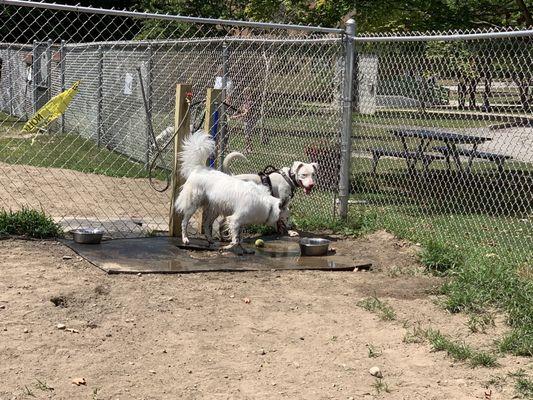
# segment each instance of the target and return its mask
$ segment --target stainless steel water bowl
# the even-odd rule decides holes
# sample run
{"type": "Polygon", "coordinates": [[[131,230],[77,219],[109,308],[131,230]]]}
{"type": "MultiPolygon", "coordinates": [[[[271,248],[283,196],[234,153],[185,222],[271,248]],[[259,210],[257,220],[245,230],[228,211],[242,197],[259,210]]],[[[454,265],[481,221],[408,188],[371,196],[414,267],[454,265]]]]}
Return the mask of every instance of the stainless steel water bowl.
{"type": "Polygon", "coordinates": [[[99,229],[79,229],[72,231],[74,241],[77,243],[86,244],[98,244],[101,242],[103,235],[103,231],[99,229]]]}
{"type": "Polygon", "coordinates": [[[326,239],[318,238],[302,238],[299,243],[300,247],[300,251],[302,256],[322,256],[327,255],[329,247],[330,241],[326,239]]]}

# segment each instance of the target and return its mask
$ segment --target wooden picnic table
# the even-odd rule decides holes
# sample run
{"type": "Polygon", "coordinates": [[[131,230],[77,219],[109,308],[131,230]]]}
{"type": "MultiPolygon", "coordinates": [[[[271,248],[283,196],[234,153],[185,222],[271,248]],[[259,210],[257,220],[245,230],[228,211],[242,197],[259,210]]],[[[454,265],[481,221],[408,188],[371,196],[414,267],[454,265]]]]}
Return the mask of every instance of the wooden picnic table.
{"type": "Polygon", "coordinates": [[[450,157],[452,157],[458,169],[463,172],[463,166],[461,165],[460,158],[461,155],[468,157],[468,170],[470,170],[473,160],[478,155],[477,146],[492,139],[489,138],[455,133],[451,132],[437,131],[425,129],[407,129],[403,130],[395,129],[391,133],[400,138],[405,152],[412,153],[408,148],[406,138],[414,138],[421,139],[414,153],[414,156],[406,159],[409,168],[414,168],[419,159],[423,160],[427,150],[432,141],[441,141],[445,143],[445,150],[436,149],[444,154],[449,168],[451,168],[450,157]],[[472,145],[472,150],[457,149],[457,144],[468,144],[472,145]]]}

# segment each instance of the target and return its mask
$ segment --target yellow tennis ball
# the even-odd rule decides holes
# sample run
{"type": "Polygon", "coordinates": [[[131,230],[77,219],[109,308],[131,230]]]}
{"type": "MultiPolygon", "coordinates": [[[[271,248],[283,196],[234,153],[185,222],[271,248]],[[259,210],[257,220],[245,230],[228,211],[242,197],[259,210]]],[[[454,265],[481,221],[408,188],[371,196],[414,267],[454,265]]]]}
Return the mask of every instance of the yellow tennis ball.
{"type": "Polygon", "coordinates": [[[265,243],[262,239],[257,239],[255,242],[255,246],[258,247],[264,247],[265,243]]]}

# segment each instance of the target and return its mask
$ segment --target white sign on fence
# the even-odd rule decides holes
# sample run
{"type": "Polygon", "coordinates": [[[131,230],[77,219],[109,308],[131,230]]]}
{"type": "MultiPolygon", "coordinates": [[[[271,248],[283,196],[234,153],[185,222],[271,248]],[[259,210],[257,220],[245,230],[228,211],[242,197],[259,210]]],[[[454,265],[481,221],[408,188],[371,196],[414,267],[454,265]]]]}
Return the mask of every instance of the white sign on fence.
{"type": "Polygon", "coordinates": [[[126,73],[125,78],[124,89],[123,91],[124,95],[131,95],[133,90],[133,75],[129,73],[126,73]]]}

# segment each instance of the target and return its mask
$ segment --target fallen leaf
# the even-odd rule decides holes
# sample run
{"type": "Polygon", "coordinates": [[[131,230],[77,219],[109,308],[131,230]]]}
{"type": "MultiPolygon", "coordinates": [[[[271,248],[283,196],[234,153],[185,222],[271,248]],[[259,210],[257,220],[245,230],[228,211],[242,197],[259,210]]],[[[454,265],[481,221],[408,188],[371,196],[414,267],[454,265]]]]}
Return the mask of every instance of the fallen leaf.
{"type": "Polygon", "coordinates": [[[251,301],[249,298],[243,298],[244,303],[249,304],[251,301]]]}
{"type": "Polygon", "coordinates": [[[75,378],[72,380],[72,384],[74,384],[78,386],[82,385],[86,385],[87,382],[86,382],[85,378],[75,378]]]}

